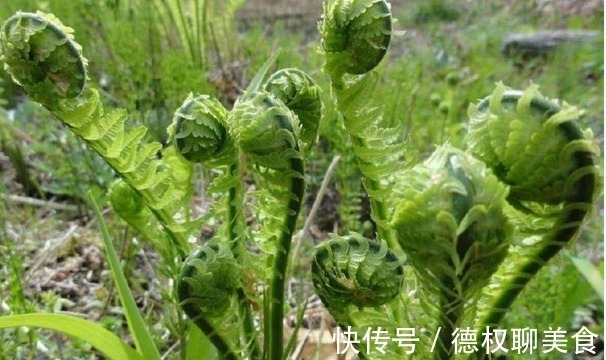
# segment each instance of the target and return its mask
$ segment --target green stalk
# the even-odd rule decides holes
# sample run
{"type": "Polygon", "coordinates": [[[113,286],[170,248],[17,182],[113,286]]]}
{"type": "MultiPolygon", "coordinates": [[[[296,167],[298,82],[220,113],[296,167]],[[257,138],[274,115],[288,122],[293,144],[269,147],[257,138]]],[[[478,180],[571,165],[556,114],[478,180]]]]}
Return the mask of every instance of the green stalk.
{"type": "Polygon", "coordinates": [[[215,328],[209,323],[200,315],[195,318],[191,319],[206,336],[216,348],[221,357],[222,360],[240,360],[236,352],[232,349],[224,338],[216,332],[215,328]]]}
{"type": "MultiPolygon", "coordinates": [[[[397,251],[400,247],[391,228],[388,224],[388,212],[387,205],[382,201],[375,198],[377,197],[370,197],[370,202],[372,215],[377,227],[378,238],[386,241],[390,249],[397,251]]],[[[377,181],[364,176],[363,181],[364,186],[368,193],[376,192],[381,189],[381,184],[377,181]]],[[[360,137],[349,134],[352,142],[361,147],[367,147],[365,139],[360,137]]],[[[361,160],[356,153],[356,159],[359,165],[361,160]]]]}
{"type": "Polygon", "coordinates": [[[433,359],[438,360],[447,360],[454,359],[454,351],[452,345],[453,337],[452,335],[454,331],[458,326],[463,313],[464,304],[454,291],[454,289],[442,290],[439,312],[440,311],[439,323],[440,325],[440,331],[438,341],[438,348],[433,359]]]}
{"type": "Polygon", "coordinates": [[[182,5],[180,1],[175,1],[174,3],[177,8],[180,21],[181,21],[181,31],[185,32],[185,37],[187,40],[187,42],[190,52],[193,61],[200,64],[198,57],[196,54],[194,47],[192,34],[191,33],[186,19],[184,13],[182,5]]]}
{"type": "MultiPolygon", "coordinates": [[[[597,173],[590,170],[594,168],[593,153],[586,151],[578,151],[575,155],[578,169],[573,175],[579,176],[574,186],[574,199],[567,200],[560,215],[556,221],[553,230],[543,237],[538,248],[521,262],[519,266],[513,269],[512,274],[500,287],[502,290],[495,297],[489,307],[489,312],[480,320],[480,329],[487,327],[496,328],[500,322],[512,306],[515,300],[533,277],[539,272],[542,267],[546,264],[566,246],[576,238],[586,217],[591,211],[591,205],[594,201],[596,185],[599,181],[597,173]]],[[[563,131],[568,137],[570,141],[583,139],[583,134],[577,126],[571,123],[565,123],[560,125],[563,131]]],[[[486,356],[485,352],[480,352],[477,358],[483,360],[486,356]]]]}
{"type": "Polygon", "coordinates": [[[173,231],[171,226],[174,222],[173,217],[164,209],[155,209],[149,204],[153,204],[153,195],[148,189],[137,189],[133,184],[133,173],[126,173],[119,170],[114,163],[114,159],[104,156],[106,152],[103,146],[99,141],[89,140],[83,137],[81,134],[74,130],[71,130],[80,138],[94,151],[103,158],[106,162],[115,172],[121,176],[124,181],[130,185],[132,189],[140,195],[150,210],[152,214],[156,217],[170,239],[177,249],[180,256],[186,256],[187,241],[183,234],[173,231]]]}
{"type": "MultiPolygon", "coordinates": [[[[243,191],[241,182],[237,182],[235,186],[230,188],[228,192],[227,205],[228,236],[232,252],[237,261],[242,264],[244,256],[243,248],[244,244],[238,232],[239,225],[243,224],[243,218],[241,209],[242,203],[242,195],[243,191]]],[[[241,286],[237,291],[239,310],[240,315],[243,320],[243,328],[249,355],[253,359],[259,358],[259,347],[257,339],[257,335],[247,297],[241,286]]],[[[239,168],[237,160],[228,169],[230,177],[239,177],[239,168]]]]}
{"type": "Polygon", "coordinates": [[[304,169],[304,163],[301,158],[297,157],[290,160],[292,169],[298,176],[292,177],[290,189],[290,197],[282,231],[279,240],[273,267],[273,276],[270,289],[271,296],[269,328],[269,332],[266,331],[266,341],[270,341],[269,355],[268,360],[282,360],[283,356],[283,329],[284,307],[284,296],[285,284],[290,248],[305,190],[304,169]]]}

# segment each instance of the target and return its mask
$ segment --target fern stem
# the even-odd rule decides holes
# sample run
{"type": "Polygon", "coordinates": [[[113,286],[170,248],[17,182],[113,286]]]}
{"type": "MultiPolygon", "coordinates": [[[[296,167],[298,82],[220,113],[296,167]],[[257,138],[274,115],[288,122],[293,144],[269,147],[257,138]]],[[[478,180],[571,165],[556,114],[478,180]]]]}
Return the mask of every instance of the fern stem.
{"type": "MultiPolygon", "coordinates": [[[[133,172],[127,172],[121,171],[120,167],[116,165],[116,160],[107,156],[105,149],[101,141],[90,140],[83,136],[78,129],[70,129],[79,137],[94,151],[105,160],[105,161],[116,173],[120,175],[125,182],[129,184],[136,193],[144,200],[151,212],[156,218],[165,231],[171,241],[178,251],[179,256],[183,257],[187,254],[186,249],[187,241],[183,235],[174,231],[170,225],[175,223],[172,217],[165,209],[155,209],[150,205],[154,203],[151,191],[144,189],[139,189],[135,184],[133,172]]],[[[55,117],[68,124],[63,118],[53,113],[55,117]]]]}
{"type": "MultiPolygon", "coordinates": [[[[386,241],[390,249],[397,252],[399,251],[400,247],[391,228],[388,224],[388,212],[387,205],[382,201],[374,197],[370,197],[370,201],[373,220],[375,222],[377,229],[378,240],[381,239],[386,241]]],[[[378,191],[382,188],[380,182],[365,176],[363,179],[364,186],[368,193],[373,193],[378,191]]],[[[367,148],[368,146],[365,139],[354,135],[350,135],[352,142],[354,142],[356,146],[363,148],[367,148]]],[[[356,153],[356,158],[359,165],[363,161],[356,153]]]]}
{"type": "Polygon", "coordinates": [[[304,169],[304,164],[303,159],[299,157],[295,157],[290,160],[292,170],[297,174],[291,178],[290,191],[290,197],[282,231],[278,242],[277,251],[274,261],[273,272],[273,277],[270,290],[271,294],[271,301],[269,319],[270,328],[265,341],[270,341],[269,355],[268,360],[282,360],[283,356],[283,330],[285,281],[287,277],[287,270],[290,248],[305,190],[304,169]]]}
{"type": "Polygon", "coordinates": [[[239,360],[239,358],[234,350],[230,347],[228,343],[222,336],[218,334],[213,326],[205,320],[203,316],[198,316],[192,320],[202,331],[215,347],[220,355],[220,359],[225,360],[239,360]]]}
{"type": "Polygon", "coordinates": [[[437,360],[448,360],[454,358],[453,343],[453,332],[458,325],[463,312],[463,303],[453,290],[455,289],[450,289],[442,291],[439,311],[440,311],[439,323],[440,325],[440,331],[438,341],[438,348],[434,358],[437,360]]]}
{"type": "MultiPolygon", "coordinates": [[[[238,181],[235,186],[231,187],[228,192],[227,203],[227,214],[229,241],[232,252],[237,261],[242,264],[244,253],[242,250],[244,245],[240,231],[242,229],[241,224],[243,224],[243,215],[241,209],[243,196],[242,183],[238,181]]],[[[259,346],[252,316],[247,297],[242,287],[237,290],[238,303],[240,316],[242,317],[244,334],[250,358],[255,359],[259,357],[259,346]]],[[[236,160],[228,169],[230,177],[238,177],[240,168],[236,160]]]]}
{"type": "MultiPolygon", "coordinates": [[[[509,310],[516,299],[528,283],[538,272],[546,264],[577,236],[585,218],[589,214],[595,195],[596,185],[599,181],[595,171],[582,171],[594,167],[593,153],[586,151],[576,151],[575,156],[578,170],[573,174],[581,174],[574,184],[574,198],[566,201],[562,210],[552,230],[543,237],[538,248],[528,256],[512,271],[512,275],[501,285],[501,291],[495,297],[489,307],[489,312],[480,320],[480,330],[488,326],[492,328],[497,326],[509,310]]],[[[559,126],[571,141],[583,139],[583,134],[575,124],[569,123],[564,123],[559,126]]],[[[482,359],[486,358],[486,353],[480,351],[477,358],[482,359]]]]}

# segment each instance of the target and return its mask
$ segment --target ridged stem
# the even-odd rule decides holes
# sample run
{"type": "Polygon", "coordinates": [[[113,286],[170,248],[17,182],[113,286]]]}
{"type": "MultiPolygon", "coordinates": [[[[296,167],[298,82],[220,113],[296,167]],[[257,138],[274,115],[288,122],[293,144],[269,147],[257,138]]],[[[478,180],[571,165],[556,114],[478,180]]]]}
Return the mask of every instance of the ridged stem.
{"type": "MultiPolygon", "coordinates": [[[[243,222],[243,215],[241,210],[243,189],[240,181],[238,181],[235,186],[231,187],[228,192],[227,203],[227,211],[228,233],[231,250],[236,260],[242,264],[244,254],[242,250],[244,246],[243,240],[237,232],[243,222]]],[[[247,344],[249,356],[253,359],[259,358],[259,348],[253,320],[247,297],[241,286],[237,291],[239,311],[241,317],[243,321],[243,326],[244,334],[247,344]]],[[[239,177],[239,171],[238,160],[228,167],[230,177],[239,177]]]]}
{"type": "MultiPolygon", "coordinates": [[[[184,257],[187,253],[186,247],[187,241],[183,234],[173,231],[171,226],[174,222],[172,216],[165,209],[155,209],[149,204],[153,204],[152,195],[147,189],[138,189],[134,184],[132,176],[133,173],[126,173],[122,171],[116,166],[113,159],[106,156],[105,148],[97,141],[87,139],[75,130],[71,130],[90,147],[94,151],[105,160],[105,161],[116,173],[120,175],[125,182],[142,198],[152,213],[156,218],[165,231],[171,241],[177,249],[179,256],[184,257]]],[[[53,112],[53,115],[62,121],[61,117],[57,116],[53,112]]]]}
{"type": "MultiPolygon", "coordinates": [[[[213,326],[205,320],[203,316],[200,315],[192,319],[192,320],[211,342],[215,347],[220,355],[222,360],[240,360],[240,358],[235,351],[231,348],[226,340],[222,336],[218,334],[213,326]]],[[[189,313],[185,308],[184,306],[185,313],[189,313]]],[[[193,306],[192,304],[187,306],[193,306]]]]}
{"type": "Polygon", "coordinates": [[[434,356],[434,360],[449,360],[454,358],[453,341],[453,333],[458,325],[463,312],[463,308],[464,304],[452,289],[442,291],[439,310],[440,312],[439,323],[440,331],[438,341],[438,349],[434,356]]]}
{"type": "Polygon", "coordinates": [[[290,160],[292,170],[298,175],[291,178],[290,191],[290,198],[285,218],[283,224],[283,228],[278,242],[277,251],[274,261],[273,270],[273,277],[270,288],[271,298],[269,323],[270,327],[269,332],[265,332],[270,336],[264,340],[270,342],[269,353],[268,360],[282,360],[283,356],[283,339],[284,297],[285,284],[290,248],[305,190],[304,169],[304,164],[303,159],[299,157],[295,157],[290,160]]]}
{"type": "Polygon", "coordinates": [[[381,199],[371,195],[382,191],[384,188],[379,181],[371,177],[372,174],[365,173],[363,165],[368,165],[357,149],[367,149],[371,148],[367,140],[363,136],[364,130],[361,137],[359,129],[353,130],[346,124],[356,124],[359,122],[367,122],[367,130],[378,125],[368,121],[364,116],[377,116],[372,114],[361,115],[369,104],[360,94],[364,93],[370,96],[376,87],[376,83],[372,81],[372,72],[364,75],[359,76],[357,81],[344,82],[333,74],[329,74],[331,79],[332,91],[336,98],[338,112],[342,115],[346,130],[353,145],[354,153],[358,166],[363,176],[362,182],[370,199],[371,211],[372,217],[375,222],[377,229],[377,238],[386,241],[390,249],[399,255],[403,254],[401,248],[389,223],[388,207],[386,203],[381,199]]]}
{"type": "MultiPolygon", "coordinates": [[[[400,248],[398,242],[392,229],[388,224],[388,218],[387,203],[372,197],[370,197],[370,205],[375,222],[377,226],[378,239],[385,240],[390,249],[397,252],[400,248]]],[[[363,180],[364,186],[367,190],[367,192],[375,192],[381,189],[381,185],[378,181],[365,177],[363,180]]],[[[352,142],[361,147],[367,147],[366,142],[363,138],[357,136],[351,135],[352,142]]],[[[358,163],[362,160],[356,155],[358,163]]]]}
{"type": "MultiPolygon", "coordinates": [[[[502,289],[489,306],[490,311],[481,319],[479,328],[483,329],[487,326],[493,328],[497,326],[509,310],[516,299],[528,283],[538,272],[546,264],[577,236],[586,216],[589,212],[595,196],[595,187],[598,181],[596,173],[592,171],[582,172],[583,167],[587,169],[594,167],[593,153],[585,151],[580,151],[575,154],[578,171],[572,174],[578,174],[582,175],[575,181],[575,198],[565,202],[562,212],[556,221],[553,230],[544,236],[539,246],[532,254],[528,256],[512,271],[512,275],[499,287],[502,289]]],[[[583,139],[583,135],[576,125],[569,123],[564,123],[559,126],[571,141],[583,139]]],[[[485,352],[480,351],[477,358],[482,360],[487,356],[485,352]]]]}
{"type": "MultiPolygon", "coordinates": [[[[377,225],[378,238],[386,241],[389,248],[393,251],[398,252],[400,248],[392,229],[388,224],[388,211],[387,206],[383,201],[379,200],[374,197],[370,197],[370,202],[373,219],[377,225]]],[[[378,181],[365,177],[364,176],[363,183],[366,190],[367,188],[367,193],[375,192],[381,189],[381,185],[378,181]]],[[[367,147],[365,139],[360,137],[349,134],[351,139],[358,147],[367,147]]],[[[356,158],[359,164],[362,161],[356,154],[356,158]]]]}

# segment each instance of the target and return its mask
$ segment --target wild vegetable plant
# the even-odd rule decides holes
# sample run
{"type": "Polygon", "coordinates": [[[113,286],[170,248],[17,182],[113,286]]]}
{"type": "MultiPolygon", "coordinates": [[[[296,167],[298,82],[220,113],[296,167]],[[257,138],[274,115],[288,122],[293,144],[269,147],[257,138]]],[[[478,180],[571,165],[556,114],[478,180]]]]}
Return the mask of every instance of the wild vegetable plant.
{"type": "MultiPolygon", "coordinates": [[[[540,268],[575,239],[598,194],[601,180],[593,159],[598,152],[589,132],[578,127],[579,109],[544,98],[534,87],[522,92],[499,85],[492,95],[469,108],[470,122],[466,150],[443,144],[424,162],[414,165],[406,163],[400,129],[383,121],[383,109],[370,100],[379,88],[376,68],[387,52],[392,34],[391,6],[384,0],[328,0],[320,27],[325,64],[323,70],[331,80],[330,92],[353,148],[377,229],[375,240],[357,234],[335,235],[318,246],[312,261],[312,279],[317,293],[339,325],[360,332],[380,326],[394,334],[395,328],[421,326],[430,332],[423,336],[416,352],[429,356],[430,338],[437,337],[434,359],[454,359],[453,332],[457,327],[497,327],[517,297],[540,268]],[[417,292],[408,288],[418,282],[417,292]]],[[[310,76],[298,69],[283,69],[264,79],[276,56],[269,58],[230,112],[208,95],[190,95],[176,111],[169,135],[174,148],[163,149],[159,143],[144,143],[145,127],[125,128],[127,113],[123,110],[104,111],[98,90],[86,86],[86,61],[70,30],[49,14],[16,13],[0,30],[0,58],[13,79],[111,166],[121,178],[112,187],[109,198],[115,211],[154,245],[168,264],[183,263],[174,290],[179,306],[190,319],[189,339],[201,339],[200,330],[212,343],[222,359],[260,358],[276,360],[288,357],[293,342],[284,347],[284,286],[289,274],[290,248],[305,190],[305,161],[314,145],[322,108],[318,87],[310,76]],[[209,215],[196,217],[191,210],[193,162],[217,174],[209,189],[217,199],[209,215]],[[211,240],[193,249],[198,228],[211,216],[222,223],[211,240]],[[258,190],[245,196],[244,177],[252,167],[258,190]],[[243,213],[247,197],[253,200],[255,224],[249,227],[243,213]],[[161,236],[148,229],[162,228],[161,236]]],[[[158,358],[158,353],[130,298],[105,229],[104,238],[137,350],[123,344],[110,334],[102,333],[109,343],[94,341],[88,333],[78,334],[112,358],[158,358]]],[[[382,353],[369,351],[367,337],[358,346],[361,358],[395,358],[411,354],[391,342],[382,353]]],[[[1,326],[48,326],[51,315],[33,314],[23,318],[0,318],[1,326]]],[[[76,336],[75,331],[52,327],[76,336]]]]}
{"type": "MultiPolygon", "coordinates": [[[[314,144],[321,113],[319,90],[308,74],[296,69],[284,69],[271,76],[267,82],[262,82],[275,56],[266,63],[230,113],[218,101],[205,95],[189,96],[177,111],[169,133],[180,158],[175,158],[173,149],[162,150],[159,143],[144,143],[145,127],[125,128],[127,115],[125,110],[104,111],[98,90],[86,87],[86,60],[69,29],[53,16],[40,13],[18,13],[6,21],[0,36],[1,59],[12,78],[22,86],[31,98],[45,107],[107,162],[122,179],[112,186],[110,198],[115,211],[155,245],[167,264],[173,263],[191,252],[184,262],[175,290],[181,308],[210,340],[224,359],[253,358],[282,359],[284,355],[283,332],[285,282],[288,277],[289,250],[305,191],[304,167],[306,155],[314,144]],[[192,252],[189,239],[209,215],[194,219],[188,206],[192,195],[192,161],[219,173],[210,190],[222,197],[224,203],[211,215],[222,219],[223,225],[213,239],[192,252]],[[258,198],[260,230],[253,234],[247,229],[243,215],[244,200],[242,179],[245,169],[244,156],[249,156],[262,178],[258,198]],[[164,236],[157,236],[148,230],[155,224],[161,225],[164,236]],[[248,254],[249,247],[256,247],[258,254],[248,254]],[[263,310],[253,315],[253,308],[263,310]]],[[[156,358],[158,352],[148,340],[136,343],[139,354],[147,358],[156,358]]],[[[42,326],[45,315],[31,315],[34,320],[26,319],[29,325],[42,326]]],[[[108,345],[92,341],[112,358],[117,356],[108,345]]],[[[142,325],[140,321],[134,326],[132,311],[127,316],[131,330],[137,332],[142,325]]],[[[131,357],[134,353],[127,345],[122,356],[131,357]]],[[[19,319],[5,322],[4,326],[19,325],[19,319]]],[[[76,335],[72,330],[57,326],[55,329],[76,335]]],[[[85,333],[78,336],[93,341],[85,333]]],[[[116,276],[122,273],[113,267],[116,276]]]]}
{"type": "MultiPolygon", "coordinates": [[[[600,191],[600,173],[593,160],[598,152],[590,131],[581,130],[577,122],[582,112],[566,103],[562,105],[543,97],[534,86],[525,91],[513,91],[500,84],[491,96],[470,107],[470,122],[466,152],[447,145],[440,146],[424,163],[401,170],[405,161],[397,129],[383,127],[382,108],[373,106],[372,95],[376,93],[376,67],[385,54],[392,34],[392,22],[389,4],[383,0],[346,1],[331,0],[326,3],[320,28],[325,59],[324,70],[331,79],[333,97],[352,142],[365,187],[371,199],[373,219],[377,227],[376,242],[359,236],[335,237],[318,247],[312,269],[315,289],[341,326],[350,326],[359,333],[361,327],[391,326],[428,327],[436,341],[435,359],[455,358],[454,337],[456,328],[467,326],[484,331],[486,326],[495,329],[530,279],[551,259],[576,238],[600,191]],[[414,308],[415,299],[410,299],[393,273],[394,253],[404,265],[404,273],[412,269],[419,284],[418,301],[430,319],[411,322],[406,313],[419,313],[414,308]],[[524,245],[524,237],[536,239],[532,246],[524,245]],[[486,293],[488,284],[500,290],[486,293]],[[383,249],[377,257],[373,249],[383,249]]],[[[392,358],[400,349],[388,349],[385,354],[369,352],[368,339],[362,339],[358,349],[362,358],[392,358]]],[[[478,358],[484,358],[487,352],[478,342],[478,358]]]]}

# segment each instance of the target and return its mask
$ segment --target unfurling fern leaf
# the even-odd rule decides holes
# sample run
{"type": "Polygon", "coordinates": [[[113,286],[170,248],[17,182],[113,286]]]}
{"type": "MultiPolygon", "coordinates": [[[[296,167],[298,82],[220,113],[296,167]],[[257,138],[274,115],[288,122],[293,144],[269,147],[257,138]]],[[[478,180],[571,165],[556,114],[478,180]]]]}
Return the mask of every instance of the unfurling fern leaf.
{"type": "Polygon", "coordinates": [[[301,125],[301,131],[300,138],[306,145],[307,150],[315,143],[319,124],[322,114],[322,104],[320,96],[320,90],[313,79],[306,73],[296,68],[280,70],[270,76],[264,86],[265,90],[273,95],[296,114],[301,125]]]}
{"type": "Polygon", "coordinates": [[[540,221],[548,220],[554,227],[542,231],[542,238],[527,251],[505,275],[505,281],[501,284],[481,322],[481,326],[497,326],[516,298],[532,277],[565,246],[576,238],[600,191],[601,174],[593,162],[598,150],[589,131],[582,132],[577,122],[582,112],[566,103],[560,105],[542,96],[535,85],[524,91],[513,91],[499,84],[493,94],[470,108],[470,129],[468,141],[470,151],[485,162],[501,180],[510,186],[511,190],[508,200],[525,216],[530,215],[540,221]]]}
{"type": "MultiPolygon", "coordinates": [[[[379,243],[356,234],[344,237],[334,236],[317,247],[312,265],[312,280],[317,294],[341,327],[345,329],[349,326],[355,331],[363,334],[369,327],[374,328],[381,327],[387,330],[392,330],[397,327],[398,319],[394,319],[394,310],[388,305],[397,298],[403,288],[404,272],[400,259],[387,247],[385,242],[379,243]]],[[[388,346],[383,357],[377,351],[375,356],[387,359],[397,355],[398,351],[395,347],[388,346]]],[[[359,347],[363,358],[369,355],[366,349],[369,342],[366,338],[359,347]]],[[[395,307],[400,306],[396,302],[395,307]]]]}
{"type": "Polygon", "coordinates": [[[320,28],[322,35],[322,49],[325,59],[323,70],[330,77],[333,92],[337,105],[353,146],[358,166],[362,173],[365,188],[371,199],[372,218],[377,226],[377,238],[386,241],[392,250],[399,252],[399,247],[389,223],[389,215],[392,205],[389,200],[393,183],[393,175],[402,168],[403,146],[400,136],[401,132],[399,128],[383,128],[383,108],[372,105],[373,96],[376,92],[377,76],[373,71],[383,58],[390,43],[392,23],[390,5],[384,0],[330,0],[324,7],[324,13],[320,28]]]}
{"type": "Polygon", "coordinates": [[[227,123],[227,111],[217,100],[205,95],[194,96],[190,94],[179,109],[175,113],[173,123],[168,131],[181,155],[190,161],[203,163],[208,167],[214,167],[219,165],[232,164],[235,160],[235,147],[228,134],[227,123]]]}
{"type": "Polygon", "coordinates": [[[329,74],[333,74],[339,77],[344,73],[357,75],[364,74],[375,68],[385,55],[391,39],[391,28],[392,22],[390,6],[385,0],[330,0],[324,6],[323,20],[320,24],[320,31],[322,35],[322,48],[326,57],[326,69],[329,74]]]}
{"type": "Polygon", "coordinates": [[[334,237],[318,246],[316,250],[312,266],[313,280],[318,296],[328,308],[336,314],[342,312],[350,305],[358,307],[375,307],[383,305],[391,301],[400,293],[403,283],[404,275],[402,265],[398,258],[386,247],[385,243],[381,244],[356,234],[344,237],[334,237]]]}
{"type": "Polygon", "coordinates": [[[404,173],[400,179],[402,192],[394,213],[392,222],[401,246],[422,282],[424,291],[429,291],[429,296],[438,299],[436,308],[441,328],[439,349],[435,359],[451,359],[455,353],[452,347],[452,332],[460,325],[466,306],[471,306],[507,254],[511,232],[511,226],[504,210],[508,188],[486,169],[485,165],[462,151],[445,146],[439,148],[428,160],[404,173]]]}
{"type": "Polygon", "coordinates": [[[239,359],[237,345],[232,343],[233,331],[237,328],[236,324],[225,323],[233,313],[234,301],[237,291],[240,287],[241,269],[231,253],[228,246],[224,244],[212,242],[204,245],[193,252],[184,262],[177,284],[178,299],[181,307],[187,315],[210,339],[225,359],[239,359]]]}
{"type": "MultiPolygon", "coordinates": [[[[178,153],[189,161],[199,162],[208,168],[221,168],[222,173],[216,178],[209,189],[216,194],[228,193],[222,205],[226,212],[218,211],[214,215],[221,215],[224,221],[218,232],[229,246],[237,263],[242,265],[245,255],[246,243],[243,235],[245,226],[242,209],[243,203],[243,187],[240,181],[240,169],[238,159],[239,151],[235,145],[232,137],[229,133],[227,119],[227,111],[217,100],[205,95],[194,96],[190,94],[183,104],[175,113],[173,123],[168,131],[178,153]]],[[[236,292],[238,297],[238,316],[243,319],[244,333],[250,355],[254,357],[258,354],[257,336],[247,298],[242,288],[238,288],[236,292]]]]}
{"type": "Polygon", "coordinates": [[[301,156],[299,150],[299,134],[300,128],[297,116],[283,103],[266,91],[254,93],[251,98],[238,101],[229,115],[230,133],[241,150],[249,155],[259,165],[274,170],[283,170],[291,168],[291,159],[301,156]]]}
{"type": "Polygon", "coordinates": [[[4,67],[16,83],[20,84],[32,99],[46,106],[53,106],[60,99],[74,98],[80,94],[85,87],[87,76],[86,69],[87,61],[82,55],[80,45],[74,41],[73,29],[65,26],[53,14],[17,12],[5,22],[0,32],[0,61],[4,62],[4,67]]]}
{"type": "Polygon", "coordinates": [[[159,143],[142,144],[147,128],[140,126],[127,133],[124,127],[127,115],[123,109],[105,113],[97,89],[83,90],[86,77],[86,61],[80,54],[80,47],[73,39],[70,29],[65,27],[52,15],[39,14],[17,13],[0,30],[0,57],[13,77],[34,99],[42,104],[57,118],[67,125],[71,131],[80,137],[110,165],[141,197],[166,230],[180,254],[187,253],[187,232],[191,230],[191,224],[177,219],[189,211],[185,208],[183,199],[191,195],[181,186],[177,186],[170,171],[170,166],[166,166],[154,156],[162,148],[159,143]]]}
{"type": "Polygon", "coordinates": [[[530,201],[549,204],[558,204],[581,195],[578,191],[585,192],[585,197],[594,196],[595,181],[588,183],[594,176],[593,159],[598,150],[592,139],[590,131],[583,133],[576,122],[582,114],[580,110],[567,104],[560,106],[542,96],[538,91],[538,87],[533,86],[525,91],[511,90],[500,84],[492,95],[475,106],[470,106],[469,150],[489,165],[502,180],[511,186],[511,198],[520,201],[530,201]],[[585,182],[583,187],[575,186],[583,178],[585,182]]]}
{"type": "MultiPolygon", "coordinates": [[[[263,222],[263,231],[271,249],[265,246],[264,250],[268,252],[269,259],[273,264],[269,281],[270,285],[269,314],[265,331],[267,337],[265,345],[269,360],[277,360],[282,358],[283,350],[282,346],[283,328],[285,283],[291,244],[302,203],[305,189],[304,170],[304,162],[299,139],[300,129],[298,117],[284,103],[266,91],[255,91],[249,88],[243,97],[238,100],[228,117],[230,132],[241,151],[245,153],[261,168],[264,176],[269,182],[270,199],[265,200],[265,212],[271,217],[263,222]]],[[[262,76],[258,75],[252,83],[260,82],[262,76]]],[[[266,71],[267,63],[261,71],[266,71]]]]}

